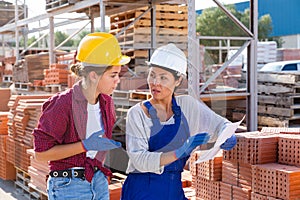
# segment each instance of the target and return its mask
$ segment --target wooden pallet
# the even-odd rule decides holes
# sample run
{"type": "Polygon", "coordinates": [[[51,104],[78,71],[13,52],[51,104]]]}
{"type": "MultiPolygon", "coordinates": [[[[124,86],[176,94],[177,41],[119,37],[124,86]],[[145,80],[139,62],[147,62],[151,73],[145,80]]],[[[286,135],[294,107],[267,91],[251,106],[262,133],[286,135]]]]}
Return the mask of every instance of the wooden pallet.
{"type": "Polygon", "coordinates": [[[297,118],[290,118],[292,119],[284,118],[279,118],[278,116],[274,116],[258,115],[258,125],[261,127],[266,127],[264,126],[271,127],[287,127],[296,128],[300,127],[300,119],[297,115],[297,118]]]}
{"type": "Polygon", "coordinates": [[[33,90],[32,83],[28,83],[27,81],[27,83],[21,82],[15,82],[14,86],[15,84],[15,88],[16,90],[27,91],[31,91],[33,90]]]}
{"type": "Polygon", "coordinates": [[[259,94],[258,97],[258,103],[261,104],[265,104],[272,105],[283,108],[290,108],[294,106],[298,106],[300,103],[300,95],[271,95],[259,94]]]}
{"type": "Polygon", "coordinates": [[[260,84],[260,82],[257,86],[258,92],[258,94],[264,94],[262,95],[269,94],[276,95],[280,94],[291,95],[300,95],[300,85],[296,85],[280,84],[268,83],[260,84]]]}
{"type": "Polygon", "coordinates": [[[30,189],[29,185],[30,181],[30,177],[28,173],[18,168],[16,168],[16,177],[15,186],[16,190],[24,194],[22,195],[28,198],[28,199],[37,200],[41,197],[35,193],[35,192],[30,189]]]}
{"type": "Polygon", "coordinates": [[[259,104],[258,107],[258,114],[262,114],[271,116],[275,116],[287,118],[295,118],[293,119],[299,118],[300,113],[300,109],[299,106],[295,106],[290,108],[287,108],[277,107],[273,105],[269,105],[265,104],[266,105],[259,104]]]}
{"type": "Polygon", "coordinates": [[[69,6],[69,1],[67,0],[47,0],[46,5],[46,9],[48,12],[54,10],[59,9],[64,7],[69,6]]]}
{"type": "Polygon", "coordinates": [[[263,83],[267,82],[270,83],[287,84],[295,84],[300,83],[300,73],[295,72],[293,73],[274,72],[260,72],[257,74],[257,78],[258,82],[263,83]]]}

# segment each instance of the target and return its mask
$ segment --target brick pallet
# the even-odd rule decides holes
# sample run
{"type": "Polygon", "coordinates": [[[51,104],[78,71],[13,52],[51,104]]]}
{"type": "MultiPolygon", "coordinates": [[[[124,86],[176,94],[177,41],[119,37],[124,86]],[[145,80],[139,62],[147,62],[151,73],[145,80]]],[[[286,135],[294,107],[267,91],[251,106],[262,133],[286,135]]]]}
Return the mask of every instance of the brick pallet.
{"type": "MultiPolygon", "coordinates": [[[[242,133],[237,134],[238,143],[231,151],[223,151],[222,170],[222,176],[220,180],[210,180],[209,172],[218,170],[219,166],[217,164],[213,170],[208,168],[208,163],[213,163],[213,160],[197,164],[191,170],[193,177],[193,184],[196,190],[196,199],[216,199],[265,200],[274,200],[278,199],[287,200],[295,200],[300,199],[300,167],[299,163],[300,153],[300,129],[292,128],[286,128],[266,127],[261,131],[242,133]],[[202,173],[196,173],[198,169],[202,173]],[[277,154],[279,155],[277,159],[277,154]]],[[[191,155],[191,164],[197,159],[197,152],[191,155]]]]}
{"type": "Polygon", "coordinates": [[[34,80],[40,80],[44,78],[43,75],[43,70],[48,68],[49,66],[49,54],[47,53],[41,53],[43,54],[29,55],[25,56],[23,60],[18,63],[13,69],[13,82],[29,83],[29,82],[33,83],[34,80]]]}

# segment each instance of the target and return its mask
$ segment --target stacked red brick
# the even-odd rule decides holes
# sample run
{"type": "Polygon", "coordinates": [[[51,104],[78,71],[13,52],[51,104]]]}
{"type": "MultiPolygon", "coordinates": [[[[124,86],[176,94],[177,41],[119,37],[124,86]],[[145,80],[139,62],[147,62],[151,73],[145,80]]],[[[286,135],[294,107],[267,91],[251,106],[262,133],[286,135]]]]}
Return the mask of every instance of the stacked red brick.
{"type": "Polygon", "coordinates": [[[36,126],[39,115],[41,108],[41,104],[51,95],[12,95],[8,103],[10,109],[8,117],[8,139],[6,144],[8,153],[10,155],[9,160],[16,167],[26,172],[27,172],[29,164],[29,156],[25,151],[33,147],[32,142],[32,129],[36,126]],[[38,101],[38,105],[36,105],[38,101]]]}
{"type": "Polygon", "coordinates": [[[33,149],[31,149],[27,150],[27,152],[30,156],[30,166],[28,166],[28,173],[30,177],[30,186],[45,193],[46,193],[47,189],[46,180],[49,173],[48,163],[47,161],[41,162],[43,161],[38,161],[34,158],[34,154],[33,149]]]}
{"type": "MultiPolygon", "coordinates": [[[[17,179],[15,184],[22,188],[22,184],[28,184],[27,182],[31,181],[30,176],[36,175],[32,172],[38,172],[34,167],[30,167],[32,162],[31,161],[30,156],[27,152],[28,150],[33,148],[33,144],[32,131],[37,125],[41,110],[41,107],[44,101],[52,95],[46,94],[44,95],[12,95],[8,103],[10,109],[8,117],[8,135],[6,145],[6,150],[9,157],[7,157],[8,161],[16,168],[19,173],[25,176],[25,178],[23,177],[22,181],[17,179]],[[24,182],[23,179],[27,180],[26,176],[29,177],[29,180],[24,182]]],[[[43,179],[42,185],[34,186],[44,190],[46,186],[46,175],[44,171],[34,177],[39,177],[39,179],[43,179]]],[[[26,192],[30,192],[30,187],[26,187],[26,192]]],[[[47,165],[44,167],[47,168],[47,165]]]]}
{"type": "Polygon", "coordinates": [[[45,69],[44,72],[44,80],[43,85],[57,85],[55,84],[67,85],[68,83],[68,77],[69,73],[68,66],[67,64],[59,64],[55,63],[57,64],[51,64],[49,69],[45,69]]]}
{"type": "Polygon", "coordinates": [[[196,191],[196,197],[200,199],[219,199],[220,197],[220,183],[222,176],[222,155],[217,155],[214,159],[204,162],[195,165],[194,162],[198,159],[199,155],[197,152],[192,155],[191,160],[191,171],[193,178],[193,185],[196,191]]]}
{"type": "Polygon", "coordinates": [[[0,163],[0,178],[4,180],[14,180],[16,175],[14,165],[8,162],[7,159],[10,155],[7,151],[6,148],[6,144],[8,131],[7,124],[8,118],[7,120],[8,114],[8,112],[0,112],[0,158],[1,156],[0,163]]]}
{"type": "Polygon", "coordinates": [[[47,53],[39,53],[41,54],[27,55],[25,56],[23,60],[19,61],[18,64],[13,67],[13,81],[17,83],[33,83],[35,79],[36,80],[41,80],[44,78],[43,71],[44,69],[48,68],[49,64],[49,54],[47,53]]]}
{"type": "MultiPolygon", "coordinates": [[[[238,143],[232,150],[223,152],[222,171],[222,177],[216,182],[209,182],[207,177],[206,181],[199,182],[203,176],[207,176],[211,170],[208,166],[208,162],[204,162],[191,169],[193,173],[193,182],[196,187],[197,199],[217,199],[264,200],[276,199],[293,200],[300,199],[300,129],[277,128],[269,128],[259,132],[250,132],[237,134],[238,143]],[[196,173],[195,169],[202,172],[202,174],[196,173]],[[219,190],[215,187],[219,183],[219,190]],[[216,195],[219,191],[219,197],[216,195]],[[202,170],[198,170],[200,166],[202,170]]],[[[193,155],[191,162],[197,159],[193,155]]],[[[220,169],[217,166],[215,170],[220,169]]],[[[213,160],[208,161],[213,163],[213,160]]]]}

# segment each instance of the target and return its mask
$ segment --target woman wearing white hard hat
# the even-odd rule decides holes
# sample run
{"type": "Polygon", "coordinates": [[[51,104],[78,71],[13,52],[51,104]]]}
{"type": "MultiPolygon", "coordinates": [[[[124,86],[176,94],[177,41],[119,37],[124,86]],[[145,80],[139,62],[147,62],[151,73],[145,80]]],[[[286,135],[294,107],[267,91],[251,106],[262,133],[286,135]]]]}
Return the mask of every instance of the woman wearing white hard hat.
{"type": "MultiPolygon", "coordinates": [[[[130,108],[128,112],[126,124],[126,149],[129,156],[129,161],[127,170],[128,176],[123,186],[122,195],[122,200],[180,200],[187,199],[184,195],[181,179],[181,173],[191,153],[197,146],[216,141],[217,135],[224,127],[226,123],[230,123],[228,120],[218,115],[201,102],[188,95],[175,96],[174,91],[180,84],[186,74],[187,62],[185,54],[173,44],[168,44],[155,50],[149,62],[149,74],[147,79],[152,98],[136,105],[130,108]]],[[[226,150],[233,148],[236,143],[236,139],[234,135],[220,147],[226,150]]]]}
{"type": "Polygon", "coordinates": [[[74,87],[57,94],[48,99],[42,106],[42,113],[37,128],[33,131],[35,156],[37,160],[48,161],[50,170],[49,177],[47,182],[48,200],[58,199],[103,200],[109,200],[109,194],[107,176],[111,175],[111,171],[103,166],[106,152],[112,149],[118,148],[122,145],[112,139],[112,131],[115,121],[115,115],[114,106],[111,95],[120,80],[119,75],[122,65],[126,64],[130,61],[129,57],[121,55],[121,51],[118,43],[116,39],[113,35],[106,33],[92,33],[84,37],[80,42],[76,59],[80,62],[71,66],[71,70],[82,79],[73,86],[74,87]]]}

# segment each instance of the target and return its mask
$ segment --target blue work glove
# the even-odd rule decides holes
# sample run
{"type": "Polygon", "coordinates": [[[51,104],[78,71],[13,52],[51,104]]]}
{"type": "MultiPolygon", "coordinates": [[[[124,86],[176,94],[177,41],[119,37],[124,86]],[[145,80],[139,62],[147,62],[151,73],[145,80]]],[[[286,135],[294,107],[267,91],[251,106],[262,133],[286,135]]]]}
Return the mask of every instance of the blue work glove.
{"type": "Polygon", "coordinates": [[[82,140],[82,142],[83,146],[86,151],[94,150],[95,151],[104,151],[113,149],[121,147],[121,143],[107,138],[102,137],[102,136],[104,132],[103,131],[100,131],[93,133],[91,136],[86,139],[82,140]]]}
{"type": "Polygon", "coordinates": [[[233,135],[225,141],[220,147],[221,149],[226,150],[230,150],[236,145],[237,141],[236,137],[237,136],[233,135]]]}
{"type": "Polygon", "coordinates": [[[190,155],[193,150],[198,146],[204,144],[205,144],[209,141],[210,135],[209,137],[208,133],[199,133],[193,136],[190,136],[180,148],[176,150],[175,151],[176,158],[179,159],[190,155]]]}

